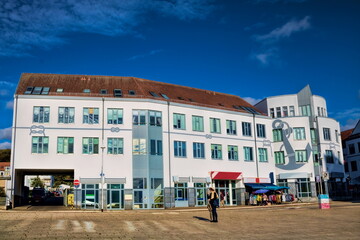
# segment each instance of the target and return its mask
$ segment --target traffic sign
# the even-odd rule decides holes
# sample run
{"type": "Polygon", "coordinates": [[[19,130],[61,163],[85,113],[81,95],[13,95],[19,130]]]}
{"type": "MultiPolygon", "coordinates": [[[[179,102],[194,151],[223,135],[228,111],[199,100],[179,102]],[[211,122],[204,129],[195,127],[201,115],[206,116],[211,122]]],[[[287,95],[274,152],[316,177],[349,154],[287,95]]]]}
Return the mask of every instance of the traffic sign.
{"type": "Polygon", "coordinates": [[[80,185],[80,181],[78,180],[74,180],[74,186],[79,186],[80,185]]]}

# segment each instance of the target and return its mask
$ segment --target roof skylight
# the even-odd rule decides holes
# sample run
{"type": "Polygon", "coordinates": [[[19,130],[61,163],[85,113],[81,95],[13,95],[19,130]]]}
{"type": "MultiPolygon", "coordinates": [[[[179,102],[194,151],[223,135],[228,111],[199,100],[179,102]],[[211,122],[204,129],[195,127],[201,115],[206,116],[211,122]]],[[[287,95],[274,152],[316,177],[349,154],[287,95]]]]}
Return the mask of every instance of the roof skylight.
{"type": "Polygon", "coordinates": [[[114,89],[114,97],[122,97],[122,90],[120,89],[114,89]]]}
{"type": "Polygon", "coordinates": [[[160,96],[154,92],[150,91],[149,92],[150,94],[155,97],[159,98],[160,96]]]}

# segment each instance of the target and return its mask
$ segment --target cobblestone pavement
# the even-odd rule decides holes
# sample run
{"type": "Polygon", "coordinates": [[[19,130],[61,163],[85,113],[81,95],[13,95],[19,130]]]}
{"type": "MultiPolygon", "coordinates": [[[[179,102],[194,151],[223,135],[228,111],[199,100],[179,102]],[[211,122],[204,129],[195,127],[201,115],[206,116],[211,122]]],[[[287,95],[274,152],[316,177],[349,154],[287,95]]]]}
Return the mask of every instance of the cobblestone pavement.
{"type": "Polygon", "coordinates": [[[35,209],[42,210],[49,210],[44,207],[4,211],[0,211],[0,239],[141,239],[202,239],[206,238],[217,239],[328,239],[359,239],[360,233],[360,203],[342,202],[332,202],[331,209],[321,210],[314,204],[294,204],[277,206],[257,207],[228,207],[219,209],[219,223],[209,223],[209,212],[204,208],[188,209],[156,210],[116,211],[109,212],[69,210],[63,211],[55,208],[51,211],[34,211],[35,209]]]}

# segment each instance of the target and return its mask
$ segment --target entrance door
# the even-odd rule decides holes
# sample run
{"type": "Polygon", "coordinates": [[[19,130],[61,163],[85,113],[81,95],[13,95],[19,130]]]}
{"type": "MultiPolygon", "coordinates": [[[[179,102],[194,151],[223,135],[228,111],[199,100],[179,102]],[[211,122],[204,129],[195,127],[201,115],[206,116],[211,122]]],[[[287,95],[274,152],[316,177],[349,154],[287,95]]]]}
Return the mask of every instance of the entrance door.
{"type": "Polygon", "coordinates": [[[206,192],[207,194],[206,185],[205,183],[194,183],[194,185],[196,193],[196,206],[203,206],[207,205],[207,197],[206,192]]]}
{"type": "Polygon", "coordinates": [[[123,184],[108,184],[107,187],[108,188],[107,193],[107,209],[111,209],[113,210],[120,209],[124,209],[124,189],[123,184]]]}
{"type": "Polygon", "coordinates": [[[99,207],[99,184],[82,184],[82,208],[87,209],[98,209],[99,207]]]}
{"type": "Polygon", "coordinates": [[[224,201],[224,205],[236,205],[236,200],[235,185],[235,181],[231,180],[215,180],[215,188],[220,198],[221,201],[222,197],[224,201]]]}

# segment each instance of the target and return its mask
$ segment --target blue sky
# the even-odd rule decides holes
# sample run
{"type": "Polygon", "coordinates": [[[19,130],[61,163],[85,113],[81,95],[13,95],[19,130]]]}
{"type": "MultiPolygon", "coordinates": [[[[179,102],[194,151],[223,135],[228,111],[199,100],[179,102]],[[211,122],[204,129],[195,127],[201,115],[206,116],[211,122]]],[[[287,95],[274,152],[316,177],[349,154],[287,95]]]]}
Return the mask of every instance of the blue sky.
{"type": "Polygon", "coordinates": [[[354,0],[170,0],[109,0],[105,1],[91,0],[35,0],[31,1],[1,0],[0,7],[0,106],[2,114],[0,125],[0,149],[10,147],[12,118],[13,96],[20,74],[24,72],[127,76],[131,76],[211,90],[237,95],[253,103],[268,96],[296,93],[309,83],[314,93],[326,98],[330,117],[336,118],[341,124],[343,130],[353,127],[360,117],[360,1],[354,0]]]}

